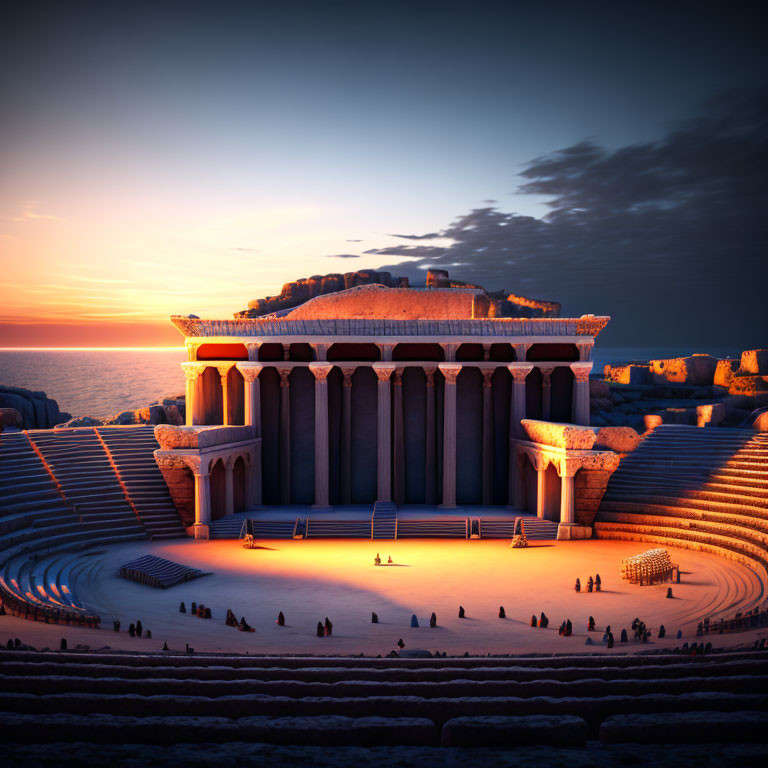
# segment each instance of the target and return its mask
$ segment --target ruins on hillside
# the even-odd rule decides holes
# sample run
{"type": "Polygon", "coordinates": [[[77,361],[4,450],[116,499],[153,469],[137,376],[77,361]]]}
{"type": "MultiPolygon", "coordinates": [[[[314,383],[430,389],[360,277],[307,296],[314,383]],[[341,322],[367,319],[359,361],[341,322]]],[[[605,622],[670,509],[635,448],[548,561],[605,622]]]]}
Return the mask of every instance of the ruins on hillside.
{"type": "MultiPolygon", "coordinates": [[[[191,470],[195,479],[195,534],[205,538],[211,518],[252,507],[303,504],[320,510],[340,505],[425,505],[449,510],[459,505],[523,505],[566,526],[574,524],[574,462],[551,458],[535,465],[523,419],[589,426],[591,354],[595,340],[608,321],[607,317],[560,318],[560,305],[453,281],[443,269],[429,272],[424,286],[411,286],[405,278],[392,279],[389,273],[350,273],[288,283],[281,295],[251,302],[250,308],[227,321],[175,315],[171,320],[186,339],[186,411],[187,437],[169,435],[157,457],[170,488],[191,470]],[[252,428],[237,451],[204,428],[213,426],[252,428]]],[[[551,445],[546,456],[566,449],[551,445]]]]}

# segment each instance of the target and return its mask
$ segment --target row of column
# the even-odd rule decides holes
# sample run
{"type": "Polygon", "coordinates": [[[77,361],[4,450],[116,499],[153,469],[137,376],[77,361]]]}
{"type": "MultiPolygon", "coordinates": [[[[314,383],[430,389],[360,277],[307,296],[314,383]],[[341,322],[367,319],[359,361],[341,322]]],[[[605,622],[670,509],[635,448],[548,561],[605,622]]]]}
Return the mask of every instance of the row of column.
{"type": "MultiPolygon", "coordinates": [[[[377,501],[392,502],[392,489],[397,503],[404,499],[405,460],[402,379],[402,368],[393,362],[375,362],[371,366],[378,379],[377,422],[377,501]],[[395,388],[392,395],[390,379],[395,388]]],[[[442,471],[442,506],[456,507],[456,382],[463,365],[457,362],[442,362],[422,369],[426,376],[426,504],[435,504],[436,442],[434,373],[439,369],[445,380],[443,412],[442,471]]],[[[331,362],[312,362],[307,365],[315,379],[315,508],[329,507],[329,442],[327,378],[333,367],[331,362]]],[[[494,368],[481,369],[483,376],[482,459],[482,504],[491,504],[493,495],[493,422],[491,384],[494,368]]],[[[278,365],[281,393],[279,484],[282,504],[290,504],[290,374],[293,368],[278,365]]],[[[341,366],[343,381],[341,442],[341,504],[351,504],[351,396],[352,376],[357,366],[341,366]]],[[[259,375],[265,364],[251,362],[236,364],[244,379],[244,401],[245,423],[253,427],[255,436],[261,437],[261,412],[259,375]]],[[[524,438],[521,421],[526,415],[526,378],[535,366],[532,362],[508,363],[513,379],[510,413],[510,437],[524,438]]],[[[589,425],[589,374],[592,362],[580,362],[569,365],[574,373],[573,423],[589,425]]],[[[202,412],[200,385],[204,363],[184,363],[187,380],[187,425],[198,423],[202,412]]],[[[555,367],[541,367],[543,414],[548,419],[550,408],[550,377],[555,367]]],[[[509,484],[510,504],[516,504],[514,456],[510,450],[509,484]]],[[[224,397],[224,413],[227,414],[228,371],[234,363],[227,366],[221,378],[224,397]]]]}

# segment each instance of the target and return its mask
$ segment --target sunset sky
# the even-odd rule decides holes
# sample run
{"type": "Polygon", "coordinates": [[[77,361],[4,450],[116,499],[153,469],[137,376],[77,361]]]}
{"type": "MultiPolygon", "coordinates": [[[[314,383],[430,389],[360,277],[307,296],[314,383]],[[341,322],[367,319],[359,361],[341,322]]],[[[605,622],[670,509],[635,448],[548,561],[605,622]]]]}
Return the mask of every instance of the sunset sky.
{"type": "Polygon", "coordinates": [[[561,302],[567,314],[612,314],[612,342],[759,345],[768,325],[760,273],[765,273],[766,67],[764,28],[754,3],[428,3],[41,2],[28,0],[3,13],[0,48],[0,346],[168,345],[181,340],[166,318],[173,313],[229,317],[251,299],[278,292],[284,282],[316,274],[385,267],[416,280],[431,263],[446,266],[456,278],[561,302]]]}

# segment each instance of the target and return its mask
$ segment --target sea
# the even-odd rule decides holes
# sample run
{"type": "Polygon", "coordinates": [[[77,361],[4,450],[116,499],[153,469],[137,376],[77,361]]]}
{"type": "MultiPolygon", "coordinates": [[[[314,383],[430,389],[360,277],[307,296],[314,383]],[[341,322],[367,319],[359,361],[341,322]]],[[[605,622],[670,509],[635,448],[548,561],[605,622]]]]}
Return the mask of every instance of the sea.
{"type": "MultiPolygon", "coordinates": [[[[182,394],[185,389],[185,381],[180,364],[188,358],[183,347],[164,348],[34,349],[0,349],[0,383],[44,392],[58,402],[60,410],[76,416],[87,415],[102,419],[124,410],[141,408],[161,398],[182,394]]],[[[633,347],[613,348],[596,346],[593,355],[595,372],[602,371],[604,364],[684,356],[703,350],[689,347],[633,347]]],[[[706,350],[717,357],[739,357],[741,351],[736,348],[718,348],[706,350]]]]}

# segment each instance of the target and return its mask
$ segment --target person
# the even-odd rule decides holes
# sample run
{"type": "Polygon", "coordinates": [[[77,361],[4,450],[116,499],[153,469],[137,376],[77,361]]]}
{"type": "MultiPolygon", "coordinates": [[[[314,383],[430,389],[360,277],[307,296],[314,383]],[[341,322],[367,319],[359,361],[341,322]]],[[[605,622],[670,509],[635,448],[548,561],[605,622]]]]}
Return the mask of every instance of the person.
{"type": "Polygon", "coordinates": [[[210,607],[206,607],[205,609],[204,616],[205,619],[211,619],[212,617],[212,611],[210,607]]]}
{"type": "Polygon", "coordinates": [[[628,641],[628,636],[627,632],[625,628],[622,628],[620,638],[620,642],[623,643],[627,643],[628,641]]]}
{"type": "Polygon", "coordinates": [[[169,649],[166,641],[163,646],[162,650],[164,651],[168,651],[169,649]]]}
{"type": "Polygon", "coordinates": [[[405,646],[404,642],[402,638],[400,638],[397,643],[398,647],[402,650],[405,646]]]}
{"type": "Polygon", "coordinates": [[[663,624],[659,626],[658,635],[659,639],[663,639],[665,636],[665,627],[663,624]]]}
{"type": "Polygon", "coordinates": [[[61,638],[60,645],[60,650],[65,651],[67,650],[67,641],[65,638],[61,638]]]}
{"type": "Polygon", "coordinates": [[[392,555],[388,556],[388,564],[393,564],[393,560],[391,556],[392,555]]]}
{"type": "Polygon", "coordinates": [[[322,622],[318,621],[316,631],[317,637],[323,638],[325,635],[324,627],[322,622]]]}
{"type": "Polygon", "coordinates": [[[677,639],[682,639],[683,634],[681,629],[679,629],[677,633],[677,639]]]}
{"type": "Polygon", "coordinates": [[[136,633],[136,629],[134,624],[132,623],[131,623],[128,630],[129,634],[131,637],[135,637],[136,633]]]}
{"type": "Polygon", "coordinates": [[[277,618],[276,622],[278,626],[285,626],[285,619],[284,615],[282,611],[280,611],[277,618]]]}
{"type": "Polygon", "coordinates": [[[371,623],[375,623],[373,624],[379,623],[379,620],[377,614],[374,612],[372,612],[371,615],[371,623]]]}
{"type": "Polygon", "coordinates": [[[142,625],[141,621],[139,619],[136,623],[136,636],[138,637],[142,637],[143,632],[142,625]]]}
{"type": "Polygon", "coordinates": [[[151,630],[147,629],[145,635],[147,639],[152,639],[152,635],[151,630]]]}
{"type": "Polygon", "coordinates": [[[564,620],[560,625],[559,630],[559,635],[561,636],[565,636],[566,624],[564,620]]]}
{"type": "Polygon", "coordinates": [[[588,594],[593,592],[594,582],[592,576],[590,575],[587,582],[587,590],[588,594]]]}
{"type": "Polygon", "coordinates": [[[595,631],[595,621],[594,617],[590,616],[589,617],[587,630],[591,632],[591,631],[595,631]]]}
{"type": "Polygon", "coordinates": [[[228,608],[226,614],[225,624],[230,627],[238,627],[238,621],[235,615],[232,610],[228,608]]]}
{"type": "Polygon", "coordinates": [[[537,618],[535,614],[531,616],[530,626],[533,627],[537,627],[537,618]]]}
{"type": "Polygon", "coordinates": [[[612,632],[609,632],[608,635],[607,648],[610,648],[609,649],[614,647],[614,637],[612,632]]]}
{"type": "Polygon", "coordinates": [[[581,579],[577,578],[575,584],[575,590],[578,594],[580,592],[581,586],[580,580],[581,579]]]}
{"type": "Polygon", "coordinates": [[[247,622],[244,616],[242,616],[238,627],[239,631],[246,632],[253,632],[255,631],[247,622]]]}
{"type": "Polygon", "coordinates": [[[465,611],[464,607],[460,605],[459,608],[458,617],[461,618],[465,618],[465,611]]]}
{"type": "Polygon", "coordinates": [[[413,628],[418,628],[419,626],[418,620],[415,614],[413,614],[411,618],[410,625],[413,628]]]}
{"type": "Polygon", "coordinates": [[[195,602],[192,602],[191,605],[191,614],[196,615],[197,613],[197,607],[195,602]]]}
{"type": "Polygon", "coordinates": [[[595,576],[594,584],[595,586],[595,591],[597,592],[601,591],[601,579],[599,573],[595,576]]]}
{"type": "Polygon", "coordinates": [[[549,619],[548,618],[544,612],[541,612],[540,617],[539,626],[542,628],[547,628],[549,623],[549,619]]]}
{"type": "Polygon", "coordinates": [[[570,619],[566,619],[566,636],[571,636],[572,634],[572,623],[570,619]]]}
{"type": "Polygon", "coordinates": [[[672,587],[668,587],[666,595],[667,600],[668,599],[673,599],[673,592],[672,587]]]}
{"type": "Polygon", "coordinates": [[[498,618],[502,619],[506,619],[506,615],[505,610],[503,606],[499,606],[498,618]]]}
{"type": "Polygon", "coordinates": [[[374,565],[376,566],[380,566],[381,564],[381,559],[379,554],[378,551],[374,559],[374,565]]]}
{"type": "Polygon", "coordinates": [[[430,628],[434,628],[437,626],[437,622],[436,613],[432,612],[429,623],[430,628]]]}
{"type": "Polygon", "coordinates": [[[182,600],[179,607],[179,612],[182,613],[186,613],[186,609],[185,604],[182,600]]]}
{"type": "Polygon", "coordinates": [[[332,623],[328,617],[326,617],[325,620],[324,630],[326,636],[332,636],[333,627],[332,623]]]}

